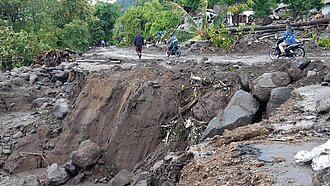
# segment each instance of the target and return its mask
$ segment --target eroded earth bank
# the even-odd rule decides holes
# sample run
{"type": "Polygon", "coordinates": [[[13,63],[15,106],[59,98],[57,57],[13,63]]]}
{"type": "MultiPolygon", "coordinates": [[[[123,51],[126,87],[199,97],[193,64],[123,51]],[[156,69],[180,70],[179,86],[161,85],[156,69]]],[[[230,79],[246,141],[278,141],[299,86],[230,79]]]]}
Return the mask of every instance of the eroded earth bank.
{"type": "Polygon", "coordinates": [[[0,73],[0,111],[1,185],[160,185],[307,185],[328,183],[326,178],[327,172],[313,172],[309,164],[305,165],[296,164],[293,157],[299,150],[309,150],[325,142],[329,137],[330,85],[330,72],[329,61],[327,57],[300,60],[282,59],[272,62],[265,58],[255,58],[251,56],[232,57],[225,63],[222,58],[199,56],[175,58],[165,58],[162,53],[146,55],[144,59],[138,60],[116,48],[96,48],[77,58],[75,63],[63,63],[54,67],[23,67],[0,73]]]}

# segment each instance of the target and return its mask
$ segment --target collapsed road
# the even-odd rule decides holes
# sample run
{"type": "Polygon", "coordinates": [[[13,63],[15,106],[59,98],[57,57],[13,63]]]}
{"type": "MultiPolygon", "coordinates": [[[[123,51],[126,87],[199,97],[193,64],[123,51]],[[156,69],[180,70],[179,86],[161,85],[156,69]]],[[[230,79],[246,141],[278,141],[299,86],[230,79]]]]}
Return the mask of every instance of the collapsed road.
{"type": "Polygon", "coordinates": [[[265,54],[230,54],[225,56],[204,51],[200,53],[188,52],[181,58],[166,57],[162,49],[154,48],[146,49],[141,61],[136,58],[133,48],[106,47],[92,49],[81,56],[73,63],[62,63],[54,67],[21,67],[0,74],[0,109],[1,185],[209,185],[311,185],[317,182],[327,183],[320,173],[314,173],[309,165],[303,166],[295,164],[293,157],[298,150],[309,150],[325,142],[330,137],[328,123],[330,80],[329,53],[325,51],[318,53],[312,51],[303,60],[281,59],[272,62],[265,54]]]}

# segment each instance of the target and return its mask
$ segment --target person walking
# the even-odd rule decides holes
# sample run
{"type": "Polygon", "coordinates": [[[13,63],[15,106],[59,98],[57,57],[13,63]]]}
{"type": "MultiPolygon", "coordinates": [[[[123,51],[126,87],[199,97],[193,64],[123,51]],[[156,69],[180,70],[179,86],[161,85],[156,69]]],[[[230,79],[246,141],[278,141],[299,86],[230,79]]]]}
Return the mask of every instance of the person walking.
{"type": "Polygon", "coordinates": [[[142,53],[142,47],[144,44],[144,40],[142,35],[138,32],[135,36],[134,41],[134,46],[136,47],[136,51],[138,55],[139,59],[141,59],[142,53]]]}

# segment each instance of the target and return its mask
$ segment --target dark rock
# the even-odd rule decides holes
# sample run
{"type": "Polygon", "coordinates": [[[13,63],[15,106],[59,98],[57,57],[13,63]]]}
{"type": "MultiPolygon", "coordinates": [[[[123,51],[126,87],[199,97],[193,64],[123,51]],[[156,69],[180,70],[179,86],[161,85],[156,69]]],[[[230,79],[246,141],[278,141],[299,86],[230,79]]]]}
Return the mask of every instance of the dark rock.
{"type": "Polygon", "coordinates": [[[59,165],[55,163],[53,164],[47,168],[46,172],[47,182],[50,185],[60,185],[66,182],[69,178],[69,176],[66,171],[64,167],[59,165]]]}
{"type": "Polygon", "coordinates": [[[41,107],[44,103],[49,102],[49,99],[47,98],[36,98],[38,99],[34,99],[32,102],[32,105],[36,107],[41,107]]]}
{"type": "Polygon", "coordinates": [[[263,102],[267,102],[269,100],[270,94],[272,89],[279,87],[284,87],[288,85],[290,83],[291,79],[287,72],[274,72],[272,73],[266,73],[259,77],[254,81],[253,80],[252,91],[253,95],[256,96],[259,100],[263,102]]]}
{"type": "Polygon", "coordinates": [[[83,169],[90,169],[93,165],[97,163],[98,159],[101,157],[102,153],[100,147],[95,143],[90,140],[84,140],[80,145],[77,151],[73,151],[71,155],[71,159],[74,164],[83,169]]]}
{"type": "Polygon", "coordinates": [[[330,84],[327,82],[323,82],[322,81],[321,86],[328,86],[330,84]]]}
{"type": "Polygon", "coordinates": [[[64,84],[63,88],[62,89],[64,92],[69,93],[73,91],[74,83],[72,82],[70,83],[64,84]]]}
{"type": "Polygon", "coordinates": [[[246,74],[239,74],[239,77],[240,83],[244,91],[249,92],[250,92],[250,79],[248,75],[246,74]]]}
{"type": "Polygon", "coordinates": [[[40,182],[37,177],[33,175],[31,175],[21,178],[20,182],[21,186],[39,186],[41,185],[40,182]]]}
{"type": "Polygon", "coordinates": [[[129,185],[132,181],[132,177],[133,179],[134,174],[129,171],[125,169],[122,170],[112,179],[111,180],[109,183],[109,185],[114,186],[122,186],[129,185]]]}
{"type": "Polygon", "coordinates": [[[272,90],[271,93],[269,101],[267,104],[267,117],[270,117],[272,112],[277,108],[279,107],[290,98],[291,94],[291,89],[287,87],[280,87],[272,90]]]}
{"type": "Polygon", "coordinates": [[[64,83],[65,82],[66,82],[69,77],[69,72],[67,71],[61,71],[59,72],[54,75],[55,79],[64,83]]]}
{"type": "Polygon", "coordinates": [[[63,119],[67,114],[69,110],[69,106],[66,99],[58,99],[55,103],[53,112],[54,116],[58,119],[63,119]]]}
{"type": "Polygon", "coordinates": [[[330,98],[326,98],[324,99],[319,100],[316,102],[316,106],[315,107],[318,113],[328,113],[330,110],[330,98]]]}
{"type": "Polygon", "coordinates": [[[69,160],[68,162],[63,165],[69,175],[73,177],[77,175],[78,175],[79,171],[78,173],[78,169],[76,165],[74,164],[73,164],[72,160],[69,160]]]}
{"type": "Polygon", "coordinates": [[[304,58],[298,61],[297,62],[297,68],[302,69],[303,69],[311,63],[311,60],[307,58],[304,58]]]}
{"type": "Polygon", "coordinates": [[[324,78],[325,83],[326,82],[330,82],[330,71],[329,71],[324,78]]]}
{"type": "Polygon", "coordinates": [[[232,129],[249,124],[251,123],[253,119],[259,108],[259,102],[250,94],[242,90],[238,90],[234,95],[227,106],[223,112],[219,114],[210,121],[207,127],[202,136],[202,140],[208,137],[212,137],[217,134],[221,135],[225,129],[232,129]]]}
{"type": "Polygon", "coordinates": [[[303,77],[303,75],[304,75],[302,70],[296,67],[291,67],[288,71],[289,76],[290,76],[293,81],[297,81],[303,77]]]}

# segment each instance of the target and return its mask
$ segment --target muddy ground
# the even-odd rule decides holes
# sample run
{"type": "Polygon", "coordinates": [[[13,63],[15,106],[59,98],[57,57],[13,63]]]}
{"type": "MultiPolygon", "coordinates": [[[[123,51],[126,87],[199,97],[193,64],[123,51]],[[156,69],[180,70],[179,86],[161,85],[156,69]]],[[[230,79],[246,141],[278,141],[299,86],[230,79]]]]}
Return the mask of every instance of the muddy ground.
{"type": "Polygon", "coordinates": [[[20,185],[26,175],[36,175],[42,184],[46,183],[45,171],[47,166],[55,162],[62,165],[70,159],[71,152],[77,149],[82,141],[89,139],[99,145],[102,151],[102,156],[90,170],[79,170],[79,174],[70,178],[65,185],[109,185],[110,180],[121,170],[126,169],[135,174],[132,185],[144,179],[150,185],[311,185],[313,172],[310,166],[295,165],[293,157],[298,150],[310,150],[314,147],[325,142],[329,136],[327,115],[320,115],[315,110],[316,100],[330,95],[320,93],[329,91],[327,86],[320,86],[329,70],[329,52],[310,47],[306,55],[312,60],[304,69],[293,74],[289,87],[298,91],[274,113],[266,119],[264,106],[254,124],[230,131],[205,141],[199,140],[209,121],[223,111],[236,91],[242,89],[247,89],[240,79],[241,74],[247,75],[250,82],[265,73],[277,71],[290,72],[297,63],[291,59],[269,60],[266,48],[255,52],[248,51],[228,54],[212,50],[186,51],[182,57],[166,57],[162,48],[145,48],[141,60],[138,59],[132,47],[120,48],[111,46],[103,48],[94,48],[77,58],[76,62],[64,65],[58,69],[41,68],[33,69],[27,67],[9,72],[0,73],[0,129],[2,174],[0,181],[2,185],[20,185]],[[68,100],[69,112],[63,117],[58,118],[54,114],[56,101],[60,99],[68,100]],[[39,105],[32,101],[43,97],[48,100],[39,105]],[[31,81],[31,73],[39,77],[37,81],[31,81]],[[321,92],[313,97],[308,91],[321,92]],[[67,72],[65,77],[56,74],[67,72]]]}

